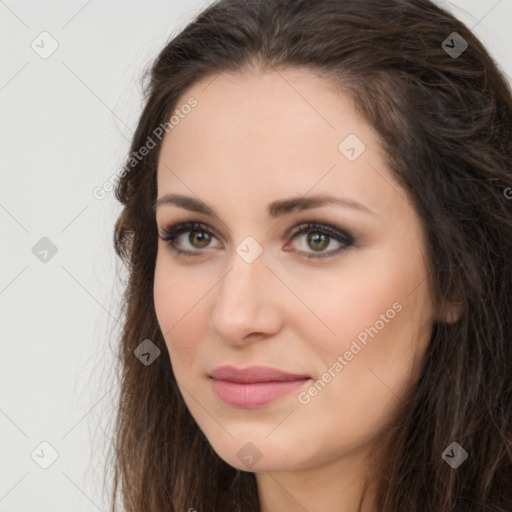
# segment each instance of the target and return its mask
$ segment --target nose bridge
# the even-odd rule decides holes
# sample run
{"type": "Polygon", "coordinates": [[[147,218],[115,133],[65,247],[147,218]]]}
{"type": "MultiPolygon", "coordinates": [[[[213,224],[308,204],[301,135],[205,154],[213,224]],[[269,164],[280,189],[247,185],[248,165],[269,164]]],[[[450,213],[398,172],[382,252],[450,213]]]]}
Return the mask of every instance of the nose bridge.
{"type": "Polygon", "coordinates": [[[257,293],[261,295],[263,291],[259,285],[267,280],[270,273],[267,267],[268,261],[267,257],[268,253],[258,241],[253,236],[247,235],[233,249],[228,265],[230,270],[220,284],[221,289],[219,295],[227,295],[226,299],[235,298],[240,294],[240,298],[247,302],[246,294],[257,293]]]}
{"type": "Polygon", "coordinates": [[[277,309],[274,290],[269,281],[273,275],[267,267],[267,259],[264,252],[256,246],[255,241],[246,239],[237,246],[230,260],[229,271],[219,283],[217,294],[211,317],[211,326],[214,331],[225,340],[235,343],[242,340],[246,335],[252,332],[260,333],[270,331],[276,327],[277,309]]]}

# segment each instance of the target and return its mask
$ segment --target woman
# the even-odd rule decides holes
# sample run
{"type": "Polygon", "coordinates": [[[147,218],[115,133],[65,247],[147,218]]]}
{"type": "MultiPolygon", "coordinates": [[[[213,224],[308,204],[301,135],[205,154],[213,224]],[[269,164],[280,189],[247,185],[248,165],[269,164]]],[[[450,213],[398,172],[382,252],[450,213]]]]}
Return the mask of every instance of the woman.
{"type": "Polygon", "coordinates": [[[512,95],[507,81],[478,39],[457,19],[428,0],[221,0],[204,11],[163,49],[152,68],[144,107],[115,196],[125,206],[115,226],[115,248],[129,268],[120,356],[122,383],[114,442],[115,490],[127,511],[259,511],[263,512],[335,510],[339,512],[512,511],[512,383],[512,204],[509,193],[512,182],[512,95]]]}

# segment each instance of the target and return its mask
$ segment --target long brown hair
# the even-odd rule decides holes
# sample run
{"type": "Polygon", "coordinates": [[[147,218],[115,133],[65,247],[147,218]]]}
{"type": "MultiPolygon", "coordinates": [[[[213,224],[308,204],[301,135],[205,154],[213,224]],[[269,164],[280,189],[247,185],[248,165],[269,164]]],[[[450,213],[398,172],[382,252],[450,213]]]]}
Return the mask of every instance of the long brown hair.
{"type": "Polygon", "coordinates": [[[459,19],[428,0],[220,0],[202,12],[166,45],[148,71],[143,111],[135,131],[125,169],[114,191],[123,208],[114,228],[115,251],[129,270],[122,310],[124,324],[118,350],[118,371],[121,384],[110,463],[113,468],[112,512],[120,498],[126,512],[206,511],[231,512],[260,511],[255,475],[229,466],[214,451],[186,407],[174,377],[167,348],[157,322],[153,300],[153,283],[157,244],[156,220],[152,206],[157,195],[156,174],[161,139],[155,138],[155,129],[168,123],[192,84],[220,73],[303,68],[325,78],[354,99],[359,112],[379,133],[389,167],[406,192],[425,226],[431,286],[437,304],[446,299],[460,304],[462,314],[456,323],[435,322],[422,371],[390,429],[381,437],[382,455],[377,470],[376,510],[380,512],[512,511],[512,94],[505,76],[478,39],[459,19]],[[455,470],[440,455],[454,440],[466,450],[469,458],[455,470]],[[161,356],[146,367],[133,352],[147,338],[161,350],[161,356]],[[133,155],[145,145],[150,137],[157,145],[142,158],[133,160],[133,155]]]}

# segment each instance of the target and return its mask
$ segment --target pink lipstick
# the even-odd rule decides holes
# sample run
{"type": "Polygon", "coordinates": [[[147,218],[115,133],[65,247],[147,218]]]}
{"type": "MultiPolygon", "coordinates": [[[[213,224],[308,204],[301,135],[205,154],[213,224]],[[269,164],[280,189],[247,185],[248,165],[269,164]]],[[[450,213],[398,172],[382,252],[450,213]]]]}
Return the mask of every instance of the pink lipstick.
{"type": "Polygon", "coordinates": [[[233,407],[252,408],[265,405],[287,394],[301,386],[311,378],[307,375],[291,373],[278,369],[262,366],[252,366],[242,369],[229,365],[224,365],[213,370],[210,374],[214,391],[223,402],[233,407]]]}

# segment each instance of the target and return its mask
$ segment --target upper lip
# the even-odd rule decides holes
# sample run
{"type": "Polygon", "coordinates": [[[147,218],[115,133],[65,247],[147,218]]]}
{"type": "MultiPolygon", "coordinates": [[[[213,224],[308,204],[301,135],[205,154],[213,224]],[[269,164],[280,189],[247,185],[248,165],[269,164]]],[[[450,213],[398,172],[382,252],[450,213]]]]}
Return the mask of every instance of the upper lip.
{"type": "Polygon", "coordinates": [[[210,374],[210,377],[219,380],[225,380],[233,382],[246,383],[281,381],[299,380],[311,378],[307,375],[290,373],[286,371],[264,366],[255,365],[240,369],[230,365],[224,365],[214,369],[210,374]]]}

